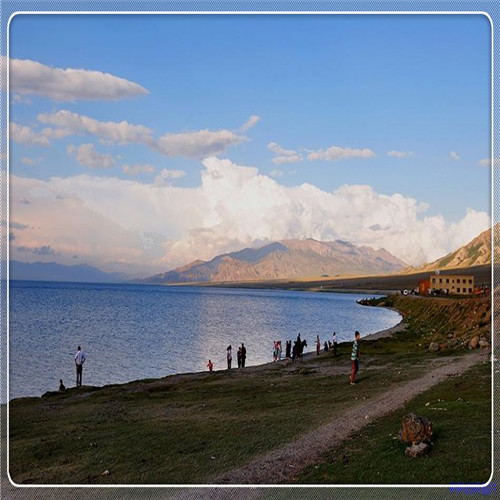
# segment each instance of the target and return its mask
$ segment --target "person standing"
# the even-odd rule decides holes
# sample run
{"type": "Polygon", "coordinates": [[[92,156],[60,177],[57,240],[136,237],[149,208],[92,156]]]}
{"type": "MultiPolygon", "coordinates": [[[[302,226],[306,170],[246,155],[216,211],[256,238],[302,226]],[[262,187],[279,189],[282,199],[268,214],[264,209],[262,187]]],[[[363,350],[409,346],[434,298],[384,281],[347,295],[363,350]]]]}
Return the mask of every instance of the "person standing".
{"type": "Polygon", "coordinates": [[[208,362],[207,366],[210,372],[214,371],[213,370],[213,364],[210,358],[208,361],[208,362]]]}
{"type": "Polygon", "coordinates": [[[81,387],[82,385],[82,372],[83,364],[85,361],[86,357],[80,346],[78,346],[77,351],[74,358],[76,367],[76,387],[81,387]]]}
{"type": "Polygon", "coordinates": [[[281,361],[282,353],[282,343],[280,339],[278,342],[278,361],[281,361]]]}
{"type": "Polygon", "coordinates": [[[246,355],[246,349],[244,345],[244,343],[242,343],[241,350],[241,366],[244,367],[245,367],[246,355]]]}
{"type": "Polygon", "coordinates": [[[291,348],[292,342],[293,341],[290,340],[286,341],[286,352],[285,356],[287,361],[289,361],[291,357],[291,348]]]}
{"type": "Polygon", "coordinates": [[[317,335],[316,344],[316,351],[317,357],[320,353],[321,347],[320,341],[319,334],[317,335]]]}
{"type": "Polygon", "coordinates": [[[337,335],[335,331],[333,333],[333,347],[334,355],[336,358],[337,354],[337,335]]]}
{"type": "Polygon", "coordinates": [[[231,368],[232,358],[232,348],[230,344],[227,348],[227,362],[228,370],[232,369],[231,368]]]}
{"type": "Polygon", "coordinates": [[[354,380],[356,375],[359,370],[359,347],[358,343],[360,336],[359,331],[355,331],[355,339],[353,343],[352,351],[351,355],[352,367],[352,373],[350,379],[350,384],[353,385],[355,384],[354,380]]]}
{"type": "Polygon", "coordinates": [[[237,354],[237,358],[238,368],[241,368],[241,360],[242,354],[241,345],[238,349],[237,354]]]}

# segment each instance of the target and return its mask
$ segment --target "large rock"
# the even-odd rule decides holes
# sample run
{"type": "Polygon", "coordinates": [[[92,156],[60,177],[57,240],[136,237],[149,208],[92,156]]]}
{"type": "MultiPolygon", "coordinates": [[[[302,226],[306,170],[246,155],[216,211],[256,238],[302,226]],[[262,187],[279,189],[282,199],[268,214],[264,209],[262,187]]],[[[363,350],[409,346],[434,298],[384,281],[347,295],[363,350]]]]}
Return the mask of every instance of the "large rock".
{"type": "Polygon", "coordinates": [[[436,342],[431,342],[429,346],[429,350],[434,352],[439,351],[440,348],[438,343],[436,342]]]}
{"type": "Polygon", "coordinates": [[[486,348],[490,347],[490,343],[488,341],[484,340],[480,340],[479,343],[480,348],[486,348]]]}
{"type": "Polygon", "coordinates": [[[432,423],[425,417],[419,416],[413,412],[406,415],[402,418],[402,426],[398,436],[400,440],[407,443],[418,444],[423,442],[430,443],[433,433],[432,423]]]}
{"type": "Polygon", "coordinates": [[[430,452],[431,446],[428,444],[423,442],[421,443],[412,445],[411,447],[407,447],[405,451],[405,455],[411,458],[418,458],[425,455],[430,452]]]}
{"type": "Polygon", "coordinates": [[[469,342],[469,349],[474,349],[477,347],[478,347],[480,339],[479,340],[479,336],[474,336],[469,342]]]}

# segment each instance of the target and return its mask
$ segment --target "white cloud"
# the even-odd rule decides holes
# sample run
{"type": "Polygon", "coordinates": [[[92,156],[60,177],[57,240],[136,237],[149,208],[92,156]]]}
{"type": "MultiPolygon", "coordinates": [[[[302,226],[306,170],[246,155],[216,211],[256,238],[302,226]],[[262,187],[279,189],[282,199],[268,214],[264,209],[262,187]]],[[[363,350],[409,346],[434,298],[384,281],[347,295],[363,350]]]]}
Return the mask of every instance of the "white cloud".
{"type": "Polygon", "coordinates": [[[184,176],[185,172],[180,170],[176,170],[162,169],[159,175],[155,179],[154,183],[159,186],[168,185],[170,184],[172,180],[178,179],[184,176]]]}
{"type": "Polygon", "coordinates": [[[279,169],[275,169],[270,172],[270,176],[274,178],[279,178],[283,176],[283,171],[279,169]]]}
{"type": "Polygon", "coordinates": [[[251,115],[250,117],[245,124],[241,126],[239,130],[243,133],[249,130],[255,126],[260,120],[260,117],[256,115],[251,115]]]}
{"type": "Polygon", "coordinates": [[[391,157],[400,158],[400,159],[412,156],[413,153],[411,152],[400,151],[392,150],[387,153],[387,156],[391,157]]]}
{"type": "Polygon", "coordinates": [[[29,166],[34,166],[35,164],[35,159],[27,157],[22,157],[21,160],[22,163],[29,166]]]}
{"type": "MultiPolygon", "coordinates": [[[[81,259],[106,268],[160,272],[199,258],[209,259],[220,253],[252,245],[257,241],[273,241],[289,238],[314,238],[320,240],[344,239],[360,245],[384,248],[411,264],[435,260],[469,241],[491,224],[488,214],[469,209],[460,222],[450,224],[441,216],[426,216],[427,205],[397,193],[389,195],[375,192],[369,185],[346,185],[332,192],[327,192],[309,184],[291,187],[284,186],[254,168],[239,166],[229,161],[212,157],[204,160],[200,186],[196,188],[181,188],[163,184],[148,184],[115,178],[94,177],[86,175],[46,181],[11,177],[11,217],[30,228],[14,232],[17,245],[29,248],[48,246],[69,262],[76,253],[81,259]]],[[[12,258],[27,258],[13,252],[12,258]]],[[[173,174],[164,174],[167,181],[173,174]]]]}
{"type": "Polygon", "coordinates": [[[275,164],[294,163],[299,162],[303,160],[303,156],[294,150],[288,150],[283,148],[278,144],[274,142],[268,143],[268,149],[272,151],[276,156],[272,160],[275,164]]]}
{"type": "Polygon", "coordinates": [[[236,145],[248,139],[246,137],[230,130],[223,129],[219,130],[204,130],[176,133],[167,133],[155,139],[152,130],[144,126],[131,124],[125,121],[119,122],[104,122],[66,110],[61,110],[54,113],[38,115],[38,122],[51,125],[56,128],[47,128],[42,131],[46,137],[54,138],[65,137],[69,135],[81,135],[86,134],[95,136],[103,142],[114,143],[122,145],[136,143],[143,144],[169,157],[183,156],[201,158],[222,153],[226,151],[228,147],[236,145]]]}
{"type": "Polygon", "coordinates": [[[370,159],[376,157],[375,153],[370,149],[358,149],[344,148],[336,146],[332,146],[325,150],[321,149],[314,151],[309,151],[307,159],[311,161],[317,160],[336,161],[343,159],[353,158],[357,157],[358,158],[370,159]]]}
{"type": "Polygon", "coordinates": [[[247,139],[243,136],[239,135],[232,131],[223,129],[217,131],[204,130],[180,133],[175,134],[167,133],[158,138],[154,146],[157,150],[169,157],[183,156],[201,158],[222,153],[226,151],[228,147],[239,144],[247,139]]]}
{"type": "Polygon", "coordinates": [[[68,135],[72,134],[77,135],[87,134],[95,136],[102,140],[119,144],[142,143],[150,144],[154,141],[152,137],[153,133],[152,130],[141,125],[133,125],[125,121],[119,122],[103,122],[65,110],[61,110],[55,113],[38,115],[38,121],[45,124],[49,124],[58,127],[62,134],[68,135]]]}
{"type": "Polygon", "coordinates": [[[46,147],[50,145],[49,140],[44,136],[37,133],[27,126],[23,126],[15,123],[10,123],[10,138],[12,141],[30,146],[41,146],[46,147]]]}
{"type": "Polygon", "coordinates": [[[10,90],[18,94],[31,94],[40,95],[58,101],[91,100],[115,100],[134,96],[148,94],[147,90],[138,84],[116,76],[98,71],[71,68],[63,69],[50,67],[38,62],[30,60],[10,59],[10,90]]]}
{"type": "Polygon", "coordinates": [[[461,159],[459,155],[454,151],[451,151],[449,155],[452,160],[459,161],[461,159]]]}
{"type": "Polygon", "coordinates": [[[128,165],[123,165],[122,169],[125,174],[130,175],[137,175],[141,173],[151,173],[155,171],[155,167],[150,165],[136,165],[132,166],[128,165]]]}
{"type": "Polygon", "coordinates": [[[80,165],[87,166],[91,168],[109,168],[116,164],[112,155],[108,153],[100,153],[95,150],[95,146],[90,143],[88,144],[83,144],[77,148],[72,145],[67,146],[67,153],[72,156],[75,156],[77,161],[80,165]]]}
{"type": "Polygon", "coordinates": [[[500,166],[500,158],[494,158],[493,160],[489,158],[484,158],[486,159],[481,159],[478,163],[478,165],[483,166],[491,167],[492,163],[494,167],[496,167],[500,166]]]}

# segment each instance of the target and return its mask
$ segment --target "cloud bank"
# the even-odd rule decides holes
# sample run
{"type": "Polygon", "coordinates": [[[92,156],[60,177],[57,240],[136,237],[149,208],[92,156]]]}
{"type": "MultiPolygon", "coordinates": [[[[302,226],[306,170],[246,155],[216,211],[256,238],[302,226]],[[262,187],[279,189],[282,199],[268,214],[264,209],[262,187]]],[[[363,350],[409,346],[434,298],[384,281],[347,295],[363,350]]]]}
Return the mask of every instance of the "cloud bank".
{"type": "MultiPolygon", "coordinates": [[[[449,224],[442,216],[426,216],[427,204],[396,194],[381,194],[366,185],[344,185],[332,192],[326,192],[310,184],[288,187],[252,168],[236,165],[228,160],[211,157],[204,160],[200,186],[195,188],[180,188],[161,182],[146,184],[133,181],[84,175],[66,178],[53,178],[47,181],[15,177],[11,179],[11,214],[14,220],[29,227],[20,231],[13,229],[17,246],[27,249],[49,247],[60,255],[59,262],[69,262],[76,253],[81,259],[107,270],[136,270],[144,273],[164,271],[199,258],[209,259],[220,253],[234,250],[260,242],[269,242],[287,238],[344,239],[359,245],[385,248],[412,265],[435,260],[470,240],[490,225],[489,214],[468,209],[461,221],[449,224]]],[[[12,259],[26,260],[26,251],[18,253],[13,248],[12,259]]],[[[165,173],[164,181],[181,174],[165,173]]]]}

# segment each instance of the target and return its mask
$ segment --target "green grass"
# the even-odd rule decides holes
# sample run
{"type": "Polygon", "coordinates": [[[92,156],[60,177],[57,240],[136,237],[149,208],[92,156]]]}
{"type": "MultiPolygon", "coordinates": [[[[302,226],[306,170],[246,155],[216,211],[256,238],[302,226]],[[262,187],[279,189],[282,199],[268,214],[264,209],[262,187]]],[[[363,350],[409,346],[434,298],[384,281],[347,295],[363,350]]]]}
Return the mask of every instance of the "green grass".
{"type": "Polygon", "coordinates": [[[454,377],[439,384],[408,402],[405,407],[382,419],[368,425],[339,448],[332,450],[325,455],[320,463],[310,466],[298,477],[297,482],[313,484],[440,484],[486,482],[491,474],[491,369],[490,363],[482,363],[473,367],[461,376],[454,377]],[[419,459],[411,459],[405,456],[405,445],[396,438],[401,425],[402,416],[411,411],[430,418],[434,426],[434,444],[429,455],[419,459]]]}

